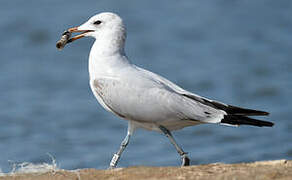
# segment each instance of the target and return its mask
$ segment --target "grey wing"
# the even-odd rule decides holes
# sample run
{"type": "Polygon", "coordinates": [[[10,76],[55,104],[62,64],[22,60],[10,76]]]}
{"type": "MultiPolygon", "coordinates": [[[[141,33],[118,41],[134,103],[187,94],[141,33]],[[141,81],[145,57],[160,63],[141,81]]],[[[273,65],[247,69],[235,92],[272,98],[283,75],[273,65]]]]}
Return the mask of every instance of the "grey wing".
{"type": "Polygon", "coordinates": [[[206,105],[225,112],[228,114],[237,115],[256,116],[268,115],[269,113],[267,112],[258,110],[243,108],[240,107],[227,104],[217,101],[209,99],[187,91],[175,84],[163,77],[151,72],[141,68],[137,67],[140,70],[157,80],[158,80],[171,88],[178,93],[184,96],[199,102],[206,105]]]}
{"type": "Polygon", "coordinates": [[[139,77],[141,78],[133,78],[126,82],[120,80],[110,79],[95,79],[91,84],[92,89],[100,103],[108,110],[123,118],[143,122],[149,122],[158,124],[166,122],[174,122],[183,120],[198,121],[204,123],[219,123],[223,117],[224,112],[189,98],[173,90],[173,87],[167,85],[159,81],[147,78],[139,77]]]}

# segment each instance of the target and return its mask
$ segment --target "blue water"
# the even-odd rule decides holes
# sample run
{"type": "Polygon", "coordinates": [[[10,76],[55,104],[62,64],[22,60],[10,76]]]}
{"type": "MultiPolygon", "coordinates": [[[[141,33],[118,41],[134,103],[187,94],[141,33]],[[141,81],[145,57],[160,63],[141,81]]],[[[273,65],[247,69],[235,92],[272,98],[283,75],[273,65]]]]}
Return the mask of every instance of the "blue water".
{"type": "MultiPolygon", "coordinates": [[[[210,1],[171,1],[167,0],[127,1],[102,0],[98,1],[60,1],[56,0],[44,1],[1,0],[0,5],[0,28],[1,38],[0,49],[1,55],[0,68],[0,168],[4,171],[10,171],[11,162],[30,162],[39,163],[51,161],[47,152],[55,157],[60,167],[65,169],[86,168],[106,168],[113,154],[117,149],[126,132],[127,123],[102,109],[93,96],[89,88],[87,64],[88,54],[93,40],[85,38],[69,45],[62,51],[56,51],[55,44],[61,33],[67,28],[81,24],[89,17],[99,12],[114,11],[121,15],[128,29],[128,34],[126,50],[130,59],[138,65],[162,75],[188,90],[207,97],[236,105],[269,111],[271,116],[263,118],[277,124],[272,128],[241,127],[236,128],[214,125],[204,125],[186,128],[174,133],[178,142],[189,154],[193,164],[221,162],[230,163],[277,159],[292,159],[292,121],[290,116],[292,109],[292,49],[292,0],[267,0],[245,1],[224,0],[210,1]]],[[[161,166],[180,166],[179,156],[166,138],[158,133],[138,129],[134,135],[119,164],[123,167],[138,165],[161,166]]]]}

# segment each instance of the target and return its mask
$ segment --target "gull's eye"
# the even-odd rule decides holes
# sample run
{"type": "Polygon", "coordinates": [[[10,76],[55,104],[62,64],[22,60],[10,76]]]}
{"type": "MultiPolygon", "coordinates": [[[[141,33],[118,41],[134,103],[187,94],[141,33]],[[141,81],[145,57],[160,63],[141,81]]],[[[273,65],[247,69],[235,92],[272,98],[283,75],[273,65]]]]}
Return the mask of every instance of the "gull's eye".
{"type": "Polygon", "coordinates": [[[98,25],[102,23],[100,20],[98,20],[93,23],[93,24],[98,25]]]}

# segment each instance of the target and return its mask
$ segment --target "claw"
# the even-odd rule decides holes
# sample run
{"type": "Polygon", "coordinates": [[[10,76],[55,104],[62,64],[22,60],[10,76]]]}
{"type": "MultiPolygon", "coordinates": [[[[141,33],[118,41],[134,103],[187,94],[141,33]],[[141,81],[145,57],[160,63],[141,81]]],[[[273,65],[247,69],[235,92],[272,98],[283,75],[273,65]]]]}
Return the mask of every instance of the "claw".
{"type": "Polygon", "coordinates": [[[180,166],[189,166],[190,164],[190,159],[186,156],[188,155],[184,154],[180,157],[182,158],[182,165],[180,166]]]}

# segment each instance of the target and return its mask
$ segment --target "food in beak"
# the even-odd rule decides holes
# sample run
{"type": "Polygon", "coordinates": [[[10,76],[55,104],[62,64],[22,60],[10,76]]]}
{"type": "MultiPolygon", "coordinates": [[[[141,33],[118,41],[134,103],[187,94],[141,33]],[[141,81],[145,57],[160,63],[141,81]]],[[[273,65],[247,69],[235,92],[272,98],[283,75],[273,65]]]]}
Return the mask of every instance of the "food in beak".
{"type": "Polygon", "coordinates": [[[56,43],[56,46],[58,50],[62,50],[65,46],[68,42],[69,44],[68,40],[69,42],[72,33],[68,31],[65,31],[62,35],[60,40],[56,43]]]}
{"type": "Polygon", "coordinates": [[[57,49],[62,50],[65,46],[65,45],[74,41],[83,37],[85,37],[85,34],[89,32],[92,32],[92,30],[78,30],[78,28],[76,27],[72,28],[70,28],[62,34],[61,38],[56,44],[57,49]],[[75,32],[80,32],[82,33],[71,38],[72,33],[74,33],[75,32]]]}

